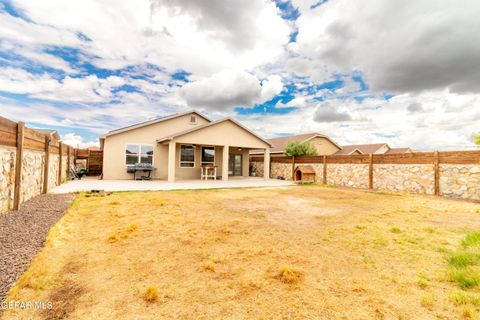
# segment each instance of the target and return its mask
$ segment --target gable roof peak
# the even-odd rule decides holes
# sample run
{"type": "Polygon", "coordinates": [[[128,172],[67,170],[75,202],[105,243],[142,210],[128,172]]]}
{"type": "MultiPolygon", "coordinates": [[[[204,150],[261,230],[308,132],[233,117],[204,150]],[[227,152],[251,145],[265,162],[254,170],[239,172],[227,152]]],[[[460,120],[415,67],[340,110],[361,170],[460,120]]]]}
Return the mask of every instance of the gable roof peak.
{"type": "Polygon", "coordinates": [[[135,129],[165,121],[179,117],[194,113],[203,118],[208,122],[212,122],[212,120],[206,116],[195,109],[190,109],[190,110],[183,112],[176,113],[162,117],[150,120],[123,127],[118,129],[112,130],[105,134],[101,136],[100,135],[100,139],[103,139],[108,136],[124,132],[135,129]]]}

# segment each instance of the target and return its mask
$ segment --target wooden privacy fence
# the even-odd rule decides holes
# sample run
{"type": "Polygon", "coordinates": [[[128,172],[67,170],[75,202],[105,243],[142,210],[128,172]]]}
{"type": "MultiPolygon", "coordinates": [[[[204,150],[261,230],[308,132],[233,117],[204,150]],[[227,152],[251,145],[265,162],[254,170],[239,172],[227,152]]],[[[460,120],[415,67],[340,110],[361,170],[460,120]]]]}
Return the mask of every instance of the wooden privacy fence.
{"type": "MultiPolygon", "coordinates": [[[[398,154],[378,154],[356,155],[338,155],[316,156],[286,157],[288,156],[274,156],[270,158],[270,177],[277,178],[272,175],[272,163],[276,163],[291,164],[291,168],[292,176],[296,164],[318,164],[322,166],[322,182],[327,185],[329,164],[351,164],[368,165],[368,172],[366,184],[371,190],[374,186],[374,169],[375,165],[386,165],[390,164],[407,165],[433,165],[433,175],[434,195],[440,194],[440,176],[441,174],[440,165],[477,165],[472,171],[475,176],[470,184],[476,184],[480,175],[477,171],[480,170],[480,150],[473,151],[428,152],[422,152],[398,154]]],[[[263,162],[263,156],[251,156],[249,162],[263,162]]],[[[293,176],[285,178],[293,180],[293,176]]],[[[476,187],[480,190],[480,185],[476,187]]]]}
{"type": "Polygon", "coordinates": [[[101,175],[103,168],[103,150],[78,149],[77,148],[75,155],[75,159],[86,159],[86,167],[89,175],[101,175]]]}
{"type": "MultiPolygon", "coordinates": [[[[78,154],[81,157],[86,154],[87,163],[91,163],[92,174],[101,174],[102,168],[102,151],[93,151],[74,148],[59,141],[52,135],[48,134],[44,134],[37,130],[25,127],[23,122],[16,123],[0,116],[0,146],[10,147],[10,150],[15,150],[15,158],[12,165],[14,171],[13,188],[13,209],[17,211],[22,201],[22,188],[24,183],[29,183],[23,172],[28,165],[29,159],[25,157],[25,151],[34,151],[41,152],[43,156],[42,161],[43,168],[34,167],[36,171],[41,170],[41,172],[35,172],[31,175],[38,177],[42,177],[41,193],[47,193],[49,189],[49,182],[58,185],[69,178],[70,165],[75,162],[78,154]],[[52,154],[58,156],[58,162],[55,169],[52,173],[51,159],[52,154]]],[[[4,174],[0,172],[2,179],[6,179],[4,174]]],[[[3,158],[2,162],[7,162],[3,158]]]]}

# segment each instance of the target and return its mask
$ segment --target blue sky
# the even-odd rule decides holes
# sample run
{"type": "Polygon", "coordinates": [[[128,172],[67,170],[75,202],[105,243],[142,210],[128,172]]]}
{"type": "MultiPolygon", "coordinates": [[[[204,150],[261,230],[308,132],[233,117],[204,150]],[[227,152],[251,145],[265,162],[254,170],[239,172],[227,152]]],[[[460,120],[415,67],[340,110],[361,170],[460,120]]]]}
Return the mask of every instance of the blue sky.
{"type": "Polygon", "coordinates": [[[399,9],[395,1],[374,1],[360,11],[359,2],[344,0],[316,1],[301,0],[251,1],[168,1],[158,0],[89,2],[65,1],[0,1],[0,115],[38,127],[57,129],[68,143],[84,146],[98,143],[99,134],[125,125],[195,108],[214,118],[234,116],[263,136],[268,137],[314,131],[325,133],[341,144],[387,142],[394,146],[408,146],[422,150],[474,148],[470,136],[480,129],[478,84],[480,47],[472,44],[477,30],[471,25],[480,9],[474,2],[460,9],[444,1],[427,1],[429,5],[411,3],[407,10],[399,9]],[[445,32],[441,39],[430,36],[453,27],[456,32],[445,32]],[[427,17],[432,14],[441,17],[434,22],[427,17]],[[378,22],[370,19],[372,15],[378,16],[378,22]]]}

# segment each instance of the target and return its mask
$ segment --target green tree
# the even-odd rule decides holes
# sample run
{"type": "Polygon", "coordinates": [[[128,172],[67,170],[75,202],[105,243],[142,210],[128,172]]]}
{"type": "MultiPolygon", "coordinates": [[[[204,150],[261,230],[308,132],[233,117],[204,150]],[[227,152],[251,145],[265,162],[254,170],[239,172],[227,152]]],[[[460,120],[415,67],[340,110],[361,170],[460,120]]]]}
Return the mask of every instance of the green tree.
{"type": "Polygon", "coordinates": [[[478,134],[473,134],[472,137],[473,142],[480,148],[480,133],[478,134]]]}
{"type": "Polygon", "coordinates": [[[307,142],[292,141],[288,142],[284,152],[286,156],[310,156],[317,155],[317,152],[315,148],[309,143],[307,142]]]}

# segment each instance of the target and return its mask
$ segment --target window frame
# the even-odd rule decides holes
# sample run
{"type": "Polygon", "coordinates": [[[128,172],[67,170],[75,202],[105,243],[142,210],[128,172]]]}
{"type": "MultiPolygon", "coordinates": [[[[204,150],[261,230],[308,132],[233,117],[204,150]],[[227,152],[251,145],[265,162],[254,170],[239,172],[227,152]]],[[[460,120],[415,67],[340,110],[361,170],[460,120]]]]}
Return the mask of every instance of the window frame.
{"type": "Polygon", "coordinates": [[[154,166],[154,162],[155,148],[153,144],[135,143],[125,143],[124,150],[124,157],[125,166],[131,166],[136,165],[136,163],[142,163],[140,162],[142,155],[142,146],[145,146],[152,147],[152,161],[151,165],[154,166]],[[137,157],[137,161],[135,164],[127,164],[127,156],[126,152],[128,144],[129,145],[134,145],[138,146],[139,150],[137,157]]]}
{"type": "Polygon", "coordinates": [[[179,153],[179,162],[178,164],[179,168],[186,169],[194,169],[196,166],[196,148],[191,144],[180,144],[179,153]],[[191,147],[193,150],[193,161],[182,161],[182,148],[183,146],[187,147],[191,147]],[[193,166],[182,166],[182,163],[193,163],[193,166]]]}
{"type": "Polygon", "coordinates": [[[202,146],[201,148],[200,157],[200,161],[201,165],[207,164],[215,165],[215,158],[216,150],[215,146],[202,146]],[[203,161],[203,151],[205,148],[212,149],[213,147],[213,161],[211,162],[207,162],[203,161]]]}
{"type": "Polygon", "coordinates": [[[193,114],[190,115],[190,120],[189,122],[190,124],[195,125],[197,124],[197,116],[193,114]]]}

